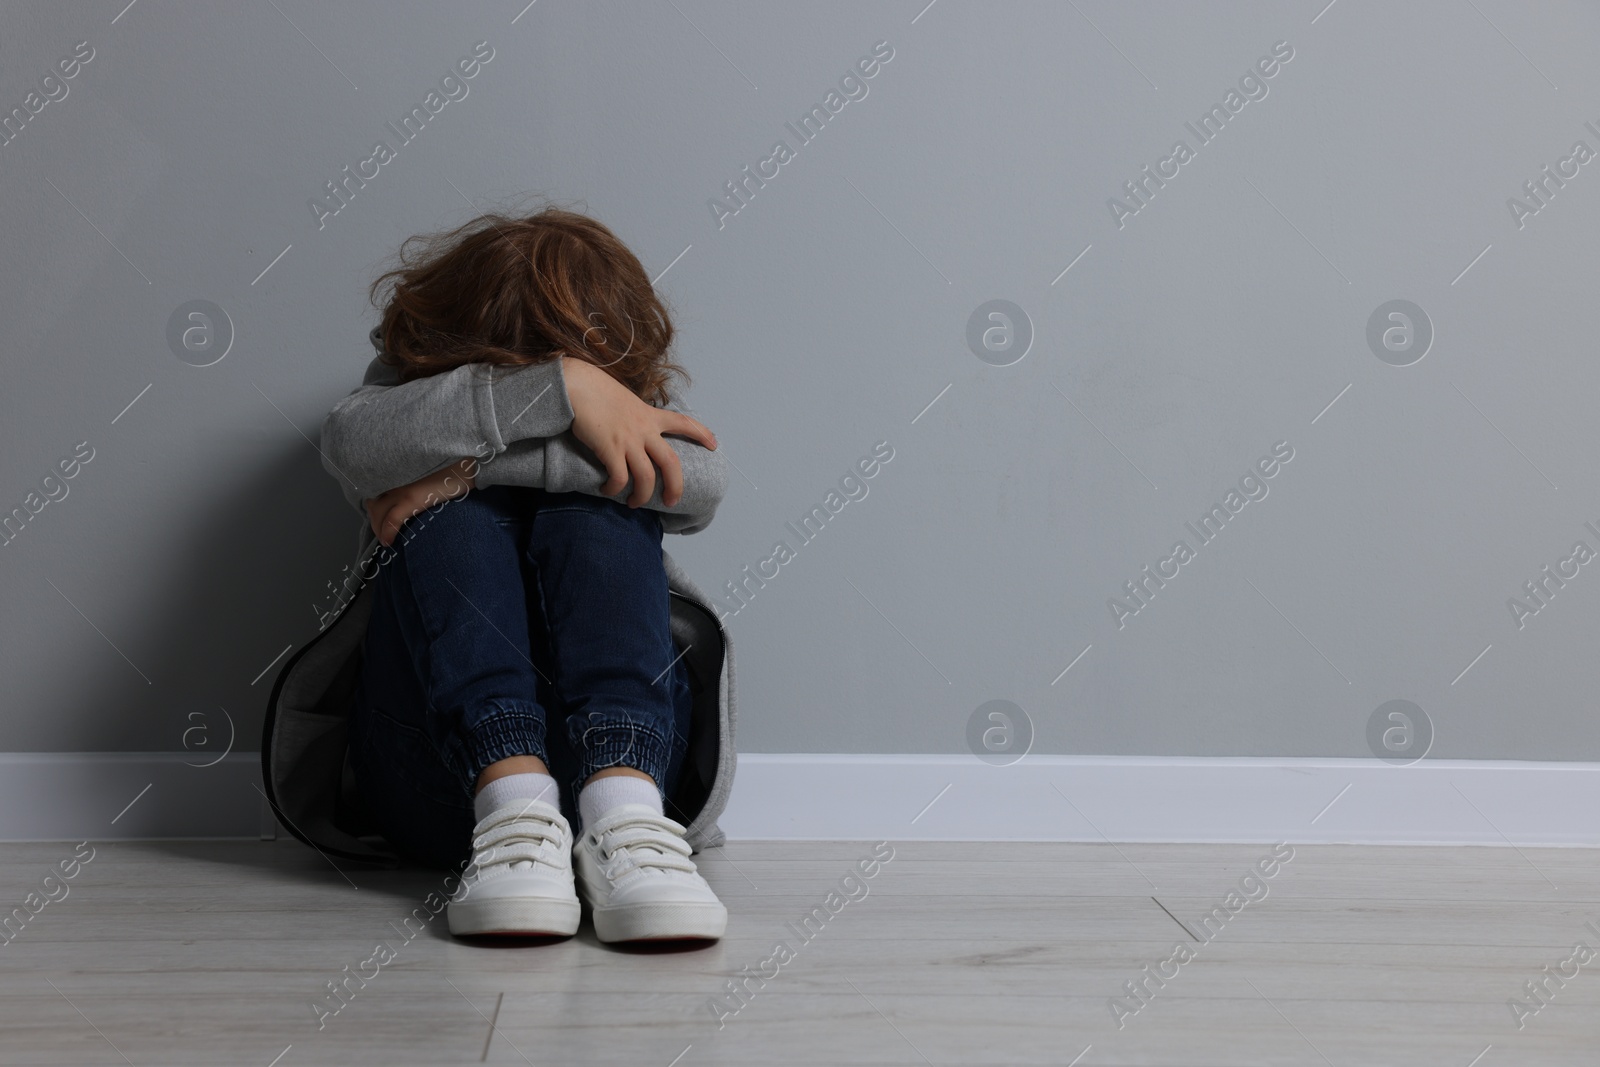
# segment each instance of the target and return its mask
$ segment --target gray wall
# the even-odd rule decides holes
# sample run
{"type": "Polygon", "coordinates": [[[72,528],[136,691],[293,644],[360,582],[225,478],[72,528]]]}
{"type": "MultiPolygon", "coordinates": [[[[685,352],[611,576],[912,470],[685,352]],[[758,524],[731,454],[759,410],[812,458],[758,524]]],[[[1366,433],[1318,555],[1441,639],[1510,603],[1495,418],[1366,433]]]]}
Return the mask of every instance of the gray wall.
{"type": "Polygon", "coordinates": [[[975,707],[1013,700],[1033,721],[1035,753],[1366,756],[1368,717],[1389,699],[1413,700],[1433,722],[1433,757],[1600,760],[1592,637],[1600,617],[1600,565],[1585,566],[1520,626],[1507,601],[1582,540],[1597,550],[1594,312],[1600,161],[1584,166],[1520,226],[1506,202],[1581,141],[1600,152],[1599,15],[1576,3],[1237,4],[993,3],[536,3],[423,4],[209,3],[110,3],[8,5],[0,41],[0,111],[14,107],[84,39],[95,55],[0,153],[8,277],[0,296],[8,386],[1,394],[0,506],[15,507],[82,441],[95,456],[0,554],[4,751],[177,749],[195,714],[226,708],[253,749],[274,655],[316,633],[315,604],[350,556],[357,524],[306,438],[367,362],[365,286],[400,240],[525,192],[578,204],[614,227],[655,273],[675,306],[696,405],[741,471],[713,528],[669,547],[706,588],[719,589],[786,539],[797,552],[737,615],[744,750],[962,753],[975,707]],[[307,201],[377,141],[482,39],[495,55],[453,100],[321,230],[307,201]],[[200,298],[224,308],[237,335],[224,359],[201,368],[177,359],[165,336],[173,310],[200,298]],[[990,299],[1013,301],[1031,321],[1032,348],[1009,367],[979,360],[967,343],[969,317],[990,299]],[[895,455],[810,545],[786,530],[881,440],[895,455]],[[1371,348],[1368,318],[1395,298],[1421,306],[1436,336],[1419,362],[1371,348]],[[1281,441],[1294,454],[1209,545],[1185,529],[1281,441]],[[809,145],[787,130],[880,40],[894,55],[809,145]],[[1209,144],[1186,130],[1281,40],[1294,54],[1209,144]],[[1182,538],[1195,554],[1122,629],[1107,602],[1182,538]],[[796,154],[738,213],[719,222],[707,201],[783,138],[796,154]],[[1107,201],[1182,138],[1195,156],[1120,226],[1107,201]]]}

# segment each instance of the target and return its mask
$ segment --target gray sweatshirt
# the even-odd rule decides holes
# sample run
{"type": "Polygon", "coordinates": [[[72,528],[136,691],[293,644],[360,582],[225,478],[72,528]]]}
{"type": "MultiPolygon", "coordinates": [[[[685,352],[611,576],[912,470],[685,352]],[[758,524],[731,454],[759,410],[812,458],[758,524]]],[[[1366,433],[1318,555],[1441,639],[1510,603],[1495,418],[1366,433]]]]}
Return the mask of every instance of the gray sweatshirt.
{"type": "MultiPolygon", "coordinates": [[[[570,432],[573,414],[559,361],[515,369],[477,364],[399,385],[397,370],[374,358],[368,367],[362,385],[334,406],[322,425],[321,450],[325,467],[341,484],[347,500],[365,515],[362,501],[473,456],[481,459],[477,485],[520,485],[596,495],[608,477],[602,464],[570,432]]],[[[660,478],[648,508],[660,513],[665,532],[694,534],[710,523],[727,487],[727,465],[722,454],[683,438],[668,437],[683,469],[684,491],[678,503],[670,508],[662,504],[660,478]]],[[[368,338],[381,351],[381,337],[375,328],[368,338]]],[[[611,499],[626,500],[631,484],[611,499]]]]}
{"type": "MultiPolygon", "coordinates": [[[[324,465],[362,516],[357,555],[337,607],[325,617],[323,629],[283,665],[269,698],[262,747],[264,785],[275,812],[296,837],[328,853],[358,858],[392,859],[392,853],[363,816],[345,764],[348,718],[360,669],[360,650],[370,609],[369,585],[391,553],[378,544],[367,522],[363,501],[470,457],[480,458],[477,486],[521,485],[596,495],[608,476],[596,457],[570,433],[573,414],[559,361],[522,368],[471,365],[402,384],[395,369],[373,358],[359,387],[337,403],[323,423],[320,450],[324,465]]],[[[672,631],[690,669],[694,708],[682,782],[669,802],[684,817],[695,849],[718,845],[724,839],[716,821],[725,807],[735,771],[733,646],[713,603],[664,552],[672,606],[672,631]]],[[[660,480],[647,507],[660,513],[665,532],[692,534],[709,524],[727,487],[727,466],[722,454],[682,438],[667,437],[683,468],[684,492],[674,507],[662,505],[660,480]]],[[[368,339],[381,354],[379,330],[372,330],[368,339]]],[[[631,491],[631,484],[611,498],[621,502],[631,491]]]]}

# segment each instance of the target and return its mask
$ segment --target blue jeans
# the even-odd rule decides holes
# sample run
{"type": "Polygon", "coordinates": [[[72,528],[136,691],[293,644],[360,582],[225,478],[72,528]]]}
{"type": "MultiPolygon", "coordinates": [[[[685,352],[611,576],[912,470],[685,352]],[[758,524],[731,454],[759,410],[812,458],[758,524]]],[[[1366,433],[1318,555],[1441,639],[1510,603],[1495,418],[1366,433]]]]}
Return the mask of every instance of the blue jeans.
{"type": "Polygon", "coordinates": [[[469,856],[475,784],[486,765],[513,756],[539,756],[562,785],[562,809],[574,817],[577,789],[598,770],[620,766],[647,772],[670,797],[686,751],[691,703],[687,669],[671,638],[669,593],[661,551],[662,527],[655,513],[589,495],[493,485],[424,511],[406,522],[376,578],[351,731],[350,763],[369,816],[399,853],[430,866],[457,867],[469,856]]]}

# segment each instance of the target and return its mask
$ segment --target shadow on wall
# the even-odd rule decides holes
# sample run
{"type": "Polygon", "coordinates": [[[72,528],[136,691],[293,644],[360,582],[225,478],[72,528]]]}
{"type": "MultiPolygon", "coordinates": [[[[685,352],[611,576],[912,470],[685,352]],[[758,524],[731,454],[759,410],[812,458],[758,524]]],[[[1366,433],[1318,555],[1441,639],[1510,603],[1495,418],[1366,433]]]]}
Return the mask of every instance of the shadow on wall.
{"type": "Polygon", "coordinates": [[[314,605],[326,600],[327,586],[354,557],[359,520],[312,447],[297,438],[258,453],[232,469],[227,492],[209,497],[197,519],[171,526],[174,543],[154,564],[167,573],[142,575],[140,584],[150,591],[139,641],[138,666],[152,684],[111,682],[116,673],[84,680],[93,687],[70,695],[67,707],[123,707],[108,735],[102,725],[81,747],[99,750],[192,752],[195,764],[219,757],[230,746],[234,752],[258,751],[265,704],[278,671],[291,653],[320,632],[314,605]]]}

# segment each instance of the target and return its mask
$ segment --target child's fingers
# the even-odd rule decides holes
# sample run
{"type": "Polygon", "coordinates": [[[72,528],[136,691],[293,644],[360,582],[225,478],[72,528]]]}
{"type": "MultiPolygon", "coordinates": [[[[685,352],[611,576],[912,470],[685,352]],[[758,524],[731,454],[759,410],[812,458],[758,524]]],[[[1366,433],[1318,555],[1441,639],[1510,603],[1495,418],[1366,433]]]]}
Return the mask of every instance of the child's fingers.
{"type": "Polygon", "coordinates": [[[693,417],[677,412],[663,412],[663,421],[662,432],[680,435],[696,441],[710,450],[715,450],[717,446],[716,438],[709,429],[693,417]]]}
{"type": "Polygon", "coordinates": [[[391,546],[407,522],[432,506],[433,501],[414,494],[400,493],[389,503],[382,518],[384,530],[380,537],[386,546],[391,546]]]}
{"type": "Polygon", "coordinates": [[[391,512],[387,509],[383,509],[376,516],[374,520],[374,530],[381,544],[387,547],[391,546],[397,531],[394,525],[391,512]]]}
{"type": "Polygon", "coordinates": [[[597,451],[597,457],[607,471],[607,479],[600,489],[600,494],[604,496],[613,496],[622,490],[628,484],[628,469],[622,449],[614,445],[606,447],[603,451],[597,451]]]}
{"type": "Polygon", "coordinates": [[[655,485],[655,468],[648,453],[641,447],[628,453],[628,465],[633,477],[634,488],[627,501],[628,506],[635,508],[643,506],[653,497],[655,485]]]}
{"type": "Polygon", "coordinates": [[[390,546],[395,541],[407,521],[414,513],[414,506],[408,501],[402,498],[394,503],[389,510],[384,520],[390,546]]]}
{"type": "Polygon", "coordinates": [[[645,448],[651,458],[659,469],[662,482],[662,502],[669,507],[676,506],[681,498],[683,488],[683,479],[680,461],[676,453],[666,441],[659,437],[646,442],[645,448]]]}
{"type": "Polygon", "coordinates": [[[387,503],[378,498],[367,503],[369,522],[374,533],[382,544],[386,547],[392,542],[392,533],[388,530],[390,509],[387,503]]]}

